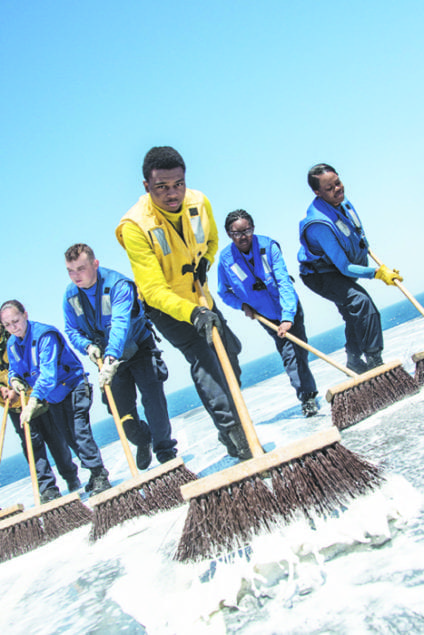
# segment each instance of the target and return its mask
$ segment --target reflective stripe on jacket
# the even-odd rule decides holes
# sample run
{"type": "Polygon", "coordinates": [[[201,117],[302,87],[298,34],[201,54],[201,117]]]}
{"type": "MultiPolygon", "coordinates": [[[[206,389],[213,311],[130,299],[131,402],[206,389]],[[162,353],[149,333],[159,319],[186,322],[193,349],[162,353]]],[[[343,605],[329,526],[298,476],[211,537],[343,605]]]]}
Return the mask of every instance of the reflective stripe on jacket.
{"type": "Polygon", "coordinates": [[[144,311],[138,298],[134,282],[119,272],[99,267],[97,274],[95,309],[91,305],[90,301],[83,289],[79,289],[74,283],[69,284],[66,290],[64,300],[65,332],[74,347],[81,352],[85,353],[88,345],[92,343],[97,344],[105,354],[112,355],[118,359],[129,359],[137,351],[138,345],[151,334],[144,316],[144,311]]]}
{"type": "MultiPolygon", "coordinates": [[[[141,261],[148,244],[148,257],[153,254],[160,268],[160,272],[150,271],[138,276],[136,272],[138,262],[134,263],[130,256],[131,263],[135,272],[135,281],[141,297],[150,305],[169,314],[176,319],[188,321],[194,305],[199,304],[194,288],[194,272],[201,258],[206,257],[212,264],[217,248],[217,232],[209,200],[200,192],[187,188],[181,216],[182,224],[182,237],[178,232],[153,203],[149,194],[143,195],[121,220],[116,232],[119,243],[125,248],[122,231],[125,224],[131,223],[138,227],[147,239],[147,243],[141,244],[137,259],[141,261]],[[189,302],[181,303],[181,298],[189,302]]],[[[212,306],[212,300],[206,284],[204,288],[210,306],[212,306]]]]}
{"type": "Polygon", "coordinates": [[[218,293],[225,303],[237,309],[241,309],[244,302],[269,319],[293,321],[297,310],[298,298],[289,275],[278,243],[269,237],[253,234],[251,253],[246,256],[240,252],[233,242],[221,251],[218,269],[218,293]],[[258,282],[262,281],[265,285],[265,289],[258,288],[258,282]],[[254,264],[248,262],[248,256],[253,256],[254,264]]]}
{"type": "Polygon", "coordinates": [[[298,253],[298,259],[300,263],[300,273],[304,275],[323,272],[334,271],[335,267],[324,254],[315,254],[311,252],[306,237],[307,227],[314,223],[322,224],[330,228],[349,261],[353,264],[367,266],[368,262],[368,243],[360,220],[352,204],[346,198],[342,205],[346,214],[325,202],[322,198],[316,197],[307,211],[307,216],[299,223],[301,248],[298,253]]]}
{"type": "Polygon", "coordinates": [[[25,380],[33,389],[33,396],[41,400],[45,399],[51,403],[59,403],[80,383],[84,380],[84,370],[82,364],[70,348],[62,334],[55,327],[36,322],[28,321],[27,331],[23,340],[11,334],[8,343],[9,369],[9,379],[16,376],[25,380]],[[47,345],[49,352],[53,353],[56,349],[56,357],[50,357],[43,367],[40,362],[40,344],[47,345]]]}

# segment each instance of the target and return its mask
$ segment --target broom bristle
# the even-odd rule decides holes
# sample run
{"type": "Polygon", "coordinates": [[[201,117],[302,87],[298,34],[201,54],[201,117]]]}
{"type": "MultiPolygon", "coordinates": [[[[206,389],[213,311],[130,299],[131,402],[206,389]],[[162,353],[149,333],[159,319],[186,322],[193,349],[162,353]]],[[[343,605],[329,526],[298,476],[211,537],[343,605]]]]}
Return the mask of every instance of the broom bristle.
{"type": "Polygon", "coordinates": [[[41,522],[38,517],[33,517],[4,528],[0,530],[0,563],[23,554],[44,544],[45,538],[41,522]]]}
{"type": "Polygon", "coordinates": [[[93,522],[90,534],[90,541],[93,542],[106,534],[108,530],[127,520],[141,516],[150,514],[150,510],[143,497],[136,489],[131,489],[126,492],[120,494],[113,498],[94,506],[93,515],[93,522]]]}
{"type": "Polygon", "coordinates": [[[188,513],[185,522],[182,535],[174,559],[178,561],[184,561],[189,560],[194,561],[201,557],[208,552],[211,542],[207,533],[204,529],[205,520],[208,516],[206,509],[207,504],[205,497],[199,497],[190,500],[188,513]]]}
{"type": "Polygon", "coordinates": [[[42,522],[46,540],[52,540],[61,536],[92,521],[93,516],[93,512],[79,500],[76,500],[48,511],[42,515],[42,522]]]}
{"type": "Polygon", "coordinates": [[[174,559],[178,561],[197,560],[206,557],[217,557],[225,551],[231,551],[238,548],[264,526],[269,529],[273,513],[278,513],[278,505],[272,493],[260,479],[256,478],[232,484],[230,489],[223,488],[211,492],[206,496],[191,499],[182,535],[174,559]]]}
{"type": "Polygon", "coordinates": [[[342,392],[335,394],[332,400],[332,422],[340,430],[359,422],[380,410],[406,397],[416,393],[419,388],[415,379],[400,365],[360,384],[351,387],[342,392]]]}
{"type": "Polygon", "coordinates": [[[44,505],[37,506],[34,511],[22,512],[24,518],[20,521],[18,514],[15,520],[0,529],[0,561],[6,560],[36,548],[72,530],[90,522],[92,518],[92,512],[80,500],[75,493],[62,499],[56,499],[44,505]]]}
{"type": "Polygon", "coordinates": [[[197,479],[196,475],[189,470],[185,465],[181,466],[171,471],[135,487],[94,505],[93,525],[90,534],[90,541],[93,542],[105,535],[109,529],[118,525],[127,520],[144,515],[150,515],[156,512],[171,509],[183,503],[180,487],[189,482],[197,479]]]}
{"type": "Polygon", "coordinates": [[[170,472],[166,473],[156,478],[146,482],[141,488],[141,492],[144,497],[149,510],[153,512],[160,511],[165,511],[176,507],[184,502],[180,490],[181,486],[193,480],[197,479],[196,475],[189,470],[184,465],[170,472]]]}
{"type": "Polygon", "coordinates": [[[295,459],[271,469],[272,491],[258,475],[190,500],[189,508],[182,534],[174,559],[180,561],[195,560],[207,557],[214,557],[226,550],[231,550],[244,544],[254,535],[264,529],[271,530],[273,525],[283,522],[288,524],[297,512],[302,512],[308,520],[315,516],[325,516],[342,509],[348,501],[373,490],[382,483],[383,477],[380,469],[337,443],[295,459]]]}

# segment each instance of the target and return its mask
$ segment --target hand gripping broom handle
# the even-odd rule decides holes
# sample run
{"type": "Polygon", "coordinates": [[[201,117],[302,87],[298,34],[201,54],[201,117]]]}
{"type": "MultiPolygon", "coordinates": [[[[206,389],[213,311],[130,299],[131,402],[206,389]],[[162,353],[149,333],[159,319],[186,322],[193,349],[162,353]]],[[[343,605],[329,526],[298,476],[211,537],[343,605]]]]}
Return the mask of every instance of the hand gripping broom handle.
{"type": "MultiPolygon", "coordinates": [[[[40,506],[40,496],[36,471],[35,462],[31,437],[31,433],[30,426],[29,422],[24,422],[23,424],[25,435],[26,446],[29,466],[32,485],[34,501],[35,507],[40,506]]],[[[24,392],[22,390],[20,393],[21,405],[23,411],[26,405],[24,392]]]]}
{"type": "MultiPolygon", "coordinates": [[[[285,337],[297,345],[312,353],[348,376],[352,378],[358,377],[358,375],[346,367],[338,363],[331,358],[307,343],[286,331],[285,337]]],[[[254,312],[254,317],[263,324],[277,332],[279,328],[273,323],[258,313],[254,312]]]]}
{"type": "MultiPolygon", "coordinates": [[[[130,449],[129,445],[122,423],[114,398],[110,386],[106,384],[104,387],[105,392],[108,402],[120,439],[130,470],[132,477],[138,476],[138,472],[135,461],[130,449]]],[[[101,371],[103,364],[101,359],[98,359],[98,366],[101,371]]]]}
{"type": "Polygon", "coordinates": [[[0,436],[0,461],[1,461],[4,443],[6,427],[8,413],[10,401],[8,397],[5,402],[3,416],[1,425],[0,436]]]}
{"type": "MultiPolygon", "coordinates": [[[[400,281],[394,279],[394,283],[399,289],[424,317],[424,310],[423,306],[419,304],[412,294],[406,289],[400,281]]],[[[368,248],[368,252],[371,258],[380,266],[384,263],[368,248]]]]}
{"type": "MultiPolygon", "coordinates": [[[[232,367],[218,331],[216,327],[213,327],[212,332],[213,344],[224,374],[242,426],[244,432],[250,449],[254,458],[258,458],[264,455],[264,453],[243,397],[232,367]]],[[[199,299],[201,305],[209,309],[209,307],[200,282],[197,279],[195,286],[199,299]]]]}

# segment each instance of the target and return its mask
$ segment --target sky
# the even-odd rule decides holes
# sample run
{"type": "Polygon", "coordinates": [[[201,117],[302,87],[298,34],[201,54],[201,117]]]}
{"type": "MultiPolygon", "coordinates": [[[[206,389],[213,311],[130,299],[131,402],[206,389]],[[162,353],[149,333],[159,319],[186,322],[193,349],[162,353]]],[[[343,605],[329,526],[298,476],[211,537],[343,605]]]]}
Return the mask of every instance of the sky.
{"type": "MultiPolygon", "coordinates": [[[[3,235],[1,302],[15,297],[25,304],[31,319],[63,328],[62,299],[68,280],[62,253],[75,242],[86,242],[93,248],[102,265],[132,276],[129,260],[113,234],[120,218],[143,193],[141,166],[145,153],[154,145],[172,145],[186,159],[188,187],[203,191],[211,201],[220,234],[220,250],[229,242],[223,228],[227,212],[243,207],[253,215],[257,232],[278,239],[304,308],[309,336],[342,324],[335,306],[309,291],[297,276],[298,224],[314,196],[305,181],[308,168],[321,161],[335,166],[363,222],[373,251],[390,267],[400,269],[406,288],[416,295],[424,290],[418,259],[422,246],[422,213],[417,184],[422,174],[423,116],[423,50],[424,6],[421,0],[389,1],[338,1],[231,0],[163,2],[94,0],[2,0],[0,7],[0,202],[3,235]]],[[[273,341],[241,313],[224,307],[225,316],[243,343],[242,364],[273,351],[273,341]]],[[[163,340],[160,344],[171,374],[165,388],[169,393],[191,383],[188,366],[179,353],[163,340]]],[[[373,280],[364,283],[380,308],[403,299],[398,290],[373,280]]],[[[97,394],[92,417],[95,422],[106,415],[97,394]]],[[[217,290],[215,266],[208,275],[213,293],[217,290]]],[[[95,382],[94,368],[88,360],[86,366],[95,382]]]]}

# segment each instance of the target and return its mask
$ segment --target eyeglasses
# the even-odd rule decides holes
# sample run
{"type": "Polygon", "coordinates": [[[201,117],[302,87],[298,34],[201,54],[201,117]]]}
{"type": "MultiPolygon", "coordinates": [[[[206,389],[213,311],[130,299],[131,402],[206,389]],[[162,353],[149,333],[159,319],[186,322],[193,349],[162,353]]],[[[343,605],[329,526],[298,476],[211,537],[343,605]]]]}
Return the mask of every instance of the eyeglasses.
{"type": "Polygon", "coordinates": [[[228,232],[231,237],[237,239],[241,238],[243,236],[252,236],[254,232],[254,228],[248,228],[242,231],[230,231],[228,232]]]}

